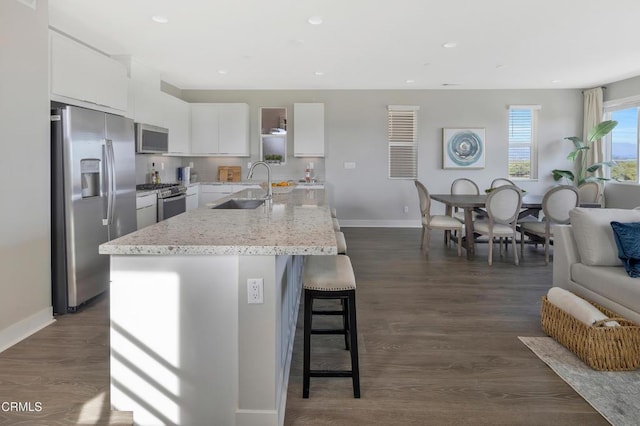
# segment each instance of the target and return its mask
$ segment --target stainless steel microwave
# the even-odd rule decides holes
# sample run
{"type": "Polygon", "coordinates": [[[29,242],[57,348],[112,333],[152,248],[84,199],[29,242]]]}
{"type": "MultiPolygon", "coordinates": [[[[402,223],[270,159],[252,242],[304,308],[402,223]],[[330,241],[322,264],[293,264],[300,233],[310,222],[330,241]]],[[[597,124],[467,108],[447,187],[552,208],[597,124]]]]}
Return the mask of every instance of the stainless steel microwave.
{"type": "Polygon", "coordinates": [[[168,147],[169,131],[165,128],[139,123],[135,123],[136,141],[136,152],[141,153],[163,153],[168,152],[168,147]]]}

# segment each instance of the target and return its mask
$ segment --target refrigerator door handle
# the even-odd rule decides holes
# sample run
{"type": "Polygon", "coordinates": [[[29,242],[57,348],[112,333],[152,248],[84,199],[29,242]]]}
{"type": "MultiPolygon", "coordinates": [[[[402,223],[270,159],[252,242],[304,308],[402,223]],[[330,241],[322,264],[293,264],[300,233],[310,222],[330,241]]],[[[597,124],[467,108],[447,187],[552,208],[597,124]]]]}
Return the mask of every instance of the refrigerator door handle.
{"type": "Polygon", "coordinates": [[[103,225],[107,225],[111,224],[113,220],[114,210],[115,184],[114,173],[113,148],[111,139],[103,139],[105,168],[106,174],[107,191],[106,195],[107,203],[107,207],[106,218],[103,218],[103,225]]]}
{"type": "Polygon", "coordinates": [[[106,202],[106,210],[103,203],[103,210],[102,225],[106,227],[109,223],[110,211],[110,180],[109,155],[106,138],[101,141],[102,149],[102,161],[101,196],[106,202]]]}
{"type": "Polygon", "coordinates": [[[113,141],[107,138],[107,145],[109,153],[110,179],[110,201],[109,203],[111,207],[110,215],[108,216],[110,225],[114,223],[115,212],[116,196],[117,191],[116,184],[117,180],[115,162],[115,155],[113,145],[113,141]]]}

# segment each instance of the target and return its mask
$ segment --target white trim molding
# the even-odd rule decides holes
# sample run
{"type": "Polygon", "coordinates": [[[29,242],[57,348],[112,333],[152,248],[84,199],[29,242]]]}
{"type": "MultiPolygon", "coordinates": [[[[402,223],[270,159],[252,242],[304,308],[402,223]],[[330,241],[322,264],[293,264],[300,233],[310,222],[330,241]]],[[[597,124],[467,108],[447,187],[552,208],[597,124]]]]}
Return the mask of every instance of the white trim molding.
{"type": "Polygon", "coordinates": [[[0,353],[23,340],[42,329],[55,322],[52,311],[52,307],[50,306],[0,331],[0,353]]]}

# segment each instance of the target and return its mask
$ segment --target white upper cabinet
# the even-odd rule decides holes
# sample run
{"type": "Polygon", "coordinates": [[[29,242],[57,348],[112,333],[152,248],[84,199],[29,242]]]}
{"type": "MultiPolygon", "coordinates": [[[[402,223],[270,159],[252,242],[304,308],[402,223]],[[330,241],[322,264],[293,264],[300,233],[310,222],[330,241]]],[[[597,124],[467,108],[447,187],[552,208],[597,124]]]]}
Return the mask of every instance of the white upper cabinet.
{"type": "Polygon", "coordinates": [[[324,128],[324,103],[295,103],[293,120],[294,122],[294,157],[324,157],[325,153],[324,128]]]}
{"type": "Polygon", "coordinates": [[[111,108],[123,112],[127,110],[128,77],[126,67],[121,63],[90,48],[53,31],[50,31],[50,87],[52,99],[62,101],[74,100],[111,108]]]}
{"type": "Polygon", "coordinates": [[[165,122],[166,126],[169,130],[169,153],[190,153],[190,117],[191,111],[189,103],[165,93],[161,91],[165,110],[165,122]]]}
{"type": "Polygon", "coordinates": [[[244,103],[202,103],[200,104],[191,104],[191,153],[196,154],[226,156],[250,156],[249,129],[249,105],[244,103]]]}

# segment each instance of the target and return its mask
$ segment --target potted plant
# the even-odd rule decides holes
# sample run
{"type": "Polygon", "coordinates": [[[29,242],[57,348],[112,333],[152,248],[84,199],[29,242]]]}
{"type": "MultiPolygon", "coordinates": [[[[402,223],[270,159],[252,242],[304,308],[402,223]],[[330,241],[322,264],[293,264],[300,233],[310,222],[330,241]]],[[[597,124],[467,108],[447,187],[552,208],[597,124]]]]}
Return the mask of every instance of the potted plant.
{"type": "Polygon", "coordinates": [[[575,148],[566,158],[574,162],[574,171],[556,169],[552,170],[552,174],[555,181],[565,178],[573,182],[575,186],[579,186],[586,182],[595,182],[608,180],[608,179],[600,177],[594,175],[595,172],[604,167],[613,167],[616,163],[612,161],[601,162],[588,165],[588,152],[595,141],[605,136],[613,130],[619,122],[608,120],[600,123],[592,128],[589,132],[585,141],[576,136],[563,138],[573,142],[575,148]]]}

